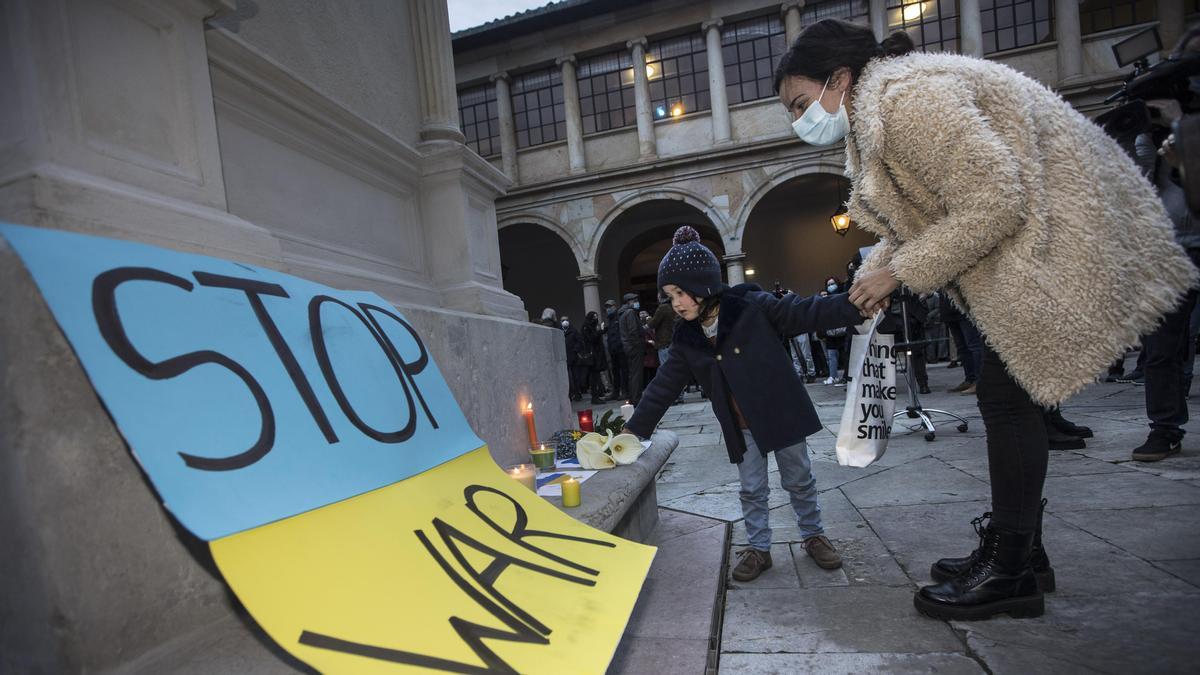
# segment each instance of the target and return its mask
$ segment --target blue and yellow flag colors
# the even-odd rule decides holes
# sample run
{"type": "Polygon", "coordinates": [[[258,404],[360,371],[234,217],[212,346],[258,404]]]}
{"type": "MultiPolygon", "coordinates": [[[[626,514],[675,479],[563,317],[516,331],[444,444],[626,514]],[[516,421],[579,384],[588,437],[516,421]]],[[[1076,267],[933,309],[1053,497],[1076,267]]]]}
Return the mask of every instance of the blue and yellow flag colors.
{"type": "Polygon", "coordinates": [[[0,232],[26,265],[119,430],[165,504],[185,527],[209,545],[227,581],[262,626],[282,647],[323,672],[391,672],[413,668],[461,672],[602,672],[613,655],[655,550],[582,526],[507,477],[494,463],[466,420],[418,331],[396,309],[374,293],[339,291],[273,270],[129,242],[0,223],[0,232]]]}

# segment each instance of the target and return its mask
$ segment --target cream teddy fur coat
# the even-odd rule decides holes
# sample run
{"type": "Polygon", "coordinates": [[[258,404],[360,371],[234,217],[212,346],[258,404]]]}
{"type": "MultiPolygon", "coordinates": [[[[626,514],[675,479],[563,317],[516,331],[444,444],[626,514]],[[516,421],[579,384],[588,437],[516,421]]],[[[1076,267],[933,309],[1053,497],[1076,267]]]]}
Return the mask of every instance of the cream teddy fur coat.
{"type": "Polygon", "coordinates": [[[855,223],[881,238],[858,275],[886,266],[910,289],[924,293],[947,287],[1006,364],[1011,375],[1039,404],[1055,405],[1080,390],[1173,307],[1197,278],[1197,272],[1173,238],[1172,226],[1157,195],[1129,157],[1095,125],[1048,88],[1006,66],[967,56],[916,54],[870,62],[853,89],[851,134],[847,137],[846,170],[852,184],[848,210],[855,223]]]}

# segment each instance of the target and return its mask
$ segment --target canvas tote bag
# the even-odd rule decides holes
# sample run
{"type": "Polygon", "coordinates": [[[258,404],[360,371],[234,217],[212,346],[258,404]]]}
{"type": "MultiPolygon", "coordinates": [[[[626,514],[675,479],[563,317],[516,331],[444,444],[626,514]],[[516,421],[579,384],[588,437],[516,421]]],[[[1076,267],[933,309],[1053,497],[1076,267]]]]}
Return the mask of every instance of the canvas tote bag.
{"type": "Polygon", "coordinates": [[[858,334],[851,336],[848,370],[853,379],[847,387],[847,396],[836,443],[837,462],[844,466],[865,467],[882,457],[886,450],[891,429],[896,397],[896,361],[894,353],[894,336],[877,333],[878,326],[884,315],[882,311],[857,328],[858,334]]]}

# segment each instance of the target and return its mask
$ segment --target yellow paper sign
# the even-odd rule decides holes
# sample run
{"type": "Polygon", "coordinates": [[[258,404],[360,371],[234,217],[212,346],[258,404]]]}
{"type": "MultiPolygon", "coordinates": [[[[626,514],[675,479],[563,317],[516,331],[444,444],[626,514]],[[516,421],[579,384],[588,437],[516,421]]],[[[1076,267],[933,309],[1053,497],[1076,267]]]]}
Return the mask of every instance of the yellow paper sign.
{"type": "Polygon", "coordinates": [[[580,524],[515,482],[495,465],[485,446],[407,480],[325,507],[211,542],[212,552],[228,583],[260,624],[282,647],[323,673],[371,673],[429,669],[463,673],[603,673],[613,655],[656,550],[580,524]]]}

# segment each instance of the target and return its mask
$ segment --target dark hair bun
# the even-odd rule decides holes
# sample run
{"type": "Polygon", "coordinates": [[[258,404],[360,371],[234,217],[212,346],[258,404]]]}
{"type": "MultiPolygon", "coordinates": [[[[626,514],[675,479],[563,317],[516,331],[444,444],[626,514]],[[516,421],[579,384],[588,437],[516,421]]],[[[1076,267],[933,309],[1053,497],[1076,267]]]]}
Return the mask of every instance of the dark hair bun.
{"type": "Polygon", "coordinates": [[[685,225],[678,228],[673,237],[673,244],[678,246],[694,241],[699,241],[700,237],[698,233],[692,226],[685,225]]]}
{"type": "Polygon", "coordinates": [[[901,56],[915,50],[915,45],[911,37],[905,31],[896,31],[886,37],[880,45],[884,56],[889,57],[901,56]]]}

